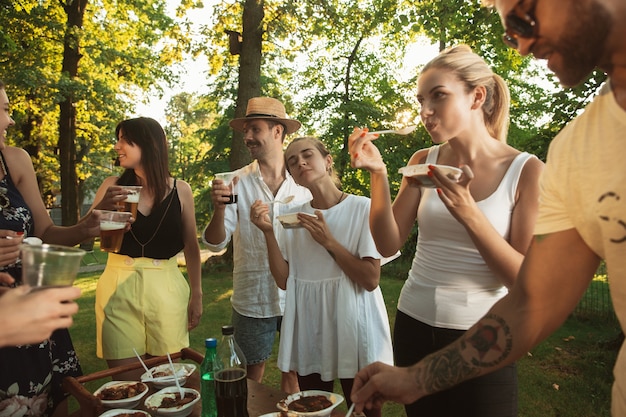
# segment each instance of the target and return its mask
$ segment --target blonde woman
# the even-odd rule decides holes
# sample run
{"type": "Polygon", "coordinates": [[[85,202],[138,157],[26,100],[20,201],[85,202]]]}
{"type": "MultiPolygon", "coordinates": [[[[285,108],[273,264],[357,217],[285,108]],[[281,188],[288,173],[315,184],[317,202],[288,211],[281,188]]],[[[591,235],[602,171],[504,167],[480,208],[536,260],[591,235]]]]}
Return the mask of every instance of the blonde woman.
{"type": "MultiPolygon", "coordinates": [[[[373,140],[377,138],[365,129],[356,128],[349,140],[352,166],[370,171],[372,205],[370,225],[378,249],[384,257],[391,255],[403,245],[416,221],[419,227],[417,249],[409,275],[400,295],[394,330],[394,353],[397,366],[409,366],[458,338],[489,310],[513,285],[531,240],[538,207],[538,181],[543,165],[537,158],[506,144],[510,100],[507,86],[470,47],[462,45],[443,51],[423,68],[418,81],[418,97],[422,121],[435,146],[415,152],[408,164],[428,164],[430,178],[436,188],[426,188],[416,179],[404,178],[395,201],[391,202],[386,166],[373,140]],[[462,168],[463,173],[458,183],[447,177],[436,165],[445,165],[462,168]]],[[[467,382],[457,387],[425,398],[406,406],[407,416],[517,416],[517,378],[514,364],[501,370],[467,382]]]]}

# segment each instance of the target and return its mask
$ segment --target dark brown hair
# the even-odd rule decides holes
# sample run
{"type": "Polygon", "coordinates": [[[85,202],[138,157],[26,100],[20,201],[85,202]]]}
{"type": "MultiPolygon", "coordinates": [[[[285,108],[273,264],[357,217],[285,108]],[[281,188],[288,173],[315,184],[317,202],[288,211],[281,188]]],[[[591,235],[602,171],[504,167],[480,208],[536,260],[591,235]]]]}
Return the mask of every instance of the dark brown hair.
{"type": "Polygon", "coordinates": [[[145,172],[147,184],[138,184],[139,180],[136,175],[134,169],[126,169],[117,181],[118,185],[141,185],[147,188],[151,192],[154,197],[154,204],[158,204],[165,196],[169,188],[168,149],[165,132],[159,123],[155,119],[144,117],[123,120],[117,126],[115,132],[118,141],[121,133],[124,140],[132,146],[138,146],[141,150],[141,163],[145,172]]]}

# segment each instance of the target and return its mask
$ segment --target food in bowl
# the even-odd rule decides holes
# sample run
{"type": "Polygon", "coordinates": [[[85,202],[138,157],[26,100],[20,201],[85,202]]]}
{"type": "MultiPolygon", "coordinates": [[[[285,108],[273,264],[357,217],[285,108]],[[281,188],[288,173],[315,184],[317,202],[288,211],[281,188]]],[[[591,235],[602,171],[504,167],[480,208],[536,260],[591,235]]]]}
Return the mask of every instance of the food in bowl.
{"type": "Polygon", "coordinates": [[[148,386],[142,382],[132,381],[111,381],[101,386],[94,394],[95,397],[101,400],[104,406],[108,408],[126,408],[133,409],[148,392],[148,386]]]}
{"type": "Polygon", "coordinates": [[[417,164],[415,165],[410,165],[403,167],[398,170],[403,176],[412,178],[418,181],[424,187],[434,188],[435,186],[428,174],[430,165],[432,165],[439,169],[450,179],[457,182],[463,172],[460,168],[445,165],[427,164],[417,164]]]}
{"type": "Polygon", "coordinates": [[[176,385],[176,379],[181,386],[186,384],[188,378],[197,368],[195,364],[189,363],[174,363],[173,365],[176,378],[173,375],[171,364],[163,364],[149,369],[150,373],[146,372],[141,375],[141,382],[151,382],[158,389],[176,385]]]}
{"type": "Polygon", "coordinates": [[[311,412],[320,411],[329,407],[333,405],[332,401],[329,400],[326,396],[322,395],[312,395],[308,396],[305,396],[295,400],[291,401],[288,405],[288,409],[292,411],[301,412],[311,412]]]}
{"type": "Polygon", "coordinates": [[[142,393],[146,389],[145,384],[139,383],[127,383],[125,384],[115,384],[110,386],[104,387],[101,391],[96,394],[96,397],[106,401],[126,399],[134,397],[142,393]]]}
{"type": "Polygon", "coordinates": [[[183,392],[183,397],[181,398],[179,391],[177,387],[167,387],[150,396],[146,399],[144,404],[147,410],[153,415],[168,417],[184,417],[190,414],[193,410],[194,405],[200,400],[200,393],[194,389],[188,388],[182,388],[183,392]]]}
{"type": "Polygon", "coordinates": [[[282,411],[287,413],[289,417],[295,416],[300,417],[324,417],[329,416],[334,408],[343,402],[343,396],[331,392],[316,390],[308,390],[289,395],[286,399],[282,400],[277,404],[277,408],[282,411]],[[308,409],[311,411],[304,411],[308,409]]]}

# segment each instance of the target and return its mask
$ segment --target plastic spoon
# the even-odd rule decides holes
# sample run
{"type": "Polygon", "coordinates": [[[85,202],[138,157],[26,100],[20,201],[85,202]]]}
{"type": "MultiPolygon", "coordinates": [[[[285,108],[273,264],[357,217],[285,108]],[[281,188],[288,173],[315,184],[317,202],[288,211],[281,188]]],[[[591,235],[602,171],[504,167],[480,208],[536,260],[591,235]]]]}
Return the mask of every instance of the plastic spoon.
{"type": "Polygon", "coordinates": [[[350,417],[350,416],[352,413],[355,407],[355,403],[352,403],[352,404],[349,408],[345,416],[346,417],[350,417]]]}
{"type": "Polygon", "coordinates": [[[171,357],[169,353],[167,353],[168,360],[171,368],[172,374],[179,392],[181,400],[185,397],[183,389],[181,387],[176,374],[171,357]]]}
{"type": "Polygon", "coordinates": [[[292,201],[295,197],[294,195],[290,195],[285,198],[281,200],[275,200],[269,201],[265,204],[275,204],[273,203],[282,204],[287,204],[292,201]]]}
{"type": "Polygon", "coordinates": [[[148,374],[150,378],[154,378],[153,377],[151,372],[139,355],[135,348],[132,349],[139,360],[145,370],[148,374]]]}
{"type": "Polygon", "coordinates": [[[369,133],[374,134],[392,134],[403,135],[407,135],[413,132],[417,127],[417,125],[410,125],[412,126],[407,126],[403,128],[395,130],[385,130],[369,132],[369,133]]]}

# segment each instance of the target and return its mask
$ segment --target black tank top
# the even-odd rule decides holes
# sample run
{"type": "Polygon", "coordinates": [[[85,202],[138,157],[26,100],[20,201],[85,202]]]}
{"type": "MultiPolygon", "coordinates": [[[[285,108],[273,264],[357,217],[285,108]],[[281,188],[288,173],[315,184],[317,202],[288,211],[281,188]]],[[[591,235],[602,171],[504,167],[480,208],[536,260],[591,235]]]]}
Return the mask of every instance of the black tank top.
{"type": "Polygon", "coordinates": [[[120,253],[134,258],[141,257],[146,257],[154,259],[169,259],[179,253],[184,247],[182,217],[181,206],[176,186],[176,180],[174,180],[174,186],[166,198],[153,208],[152,212],[147,217],[138,211],[136,219],[129,232],[125,233],[120,253]]]}

